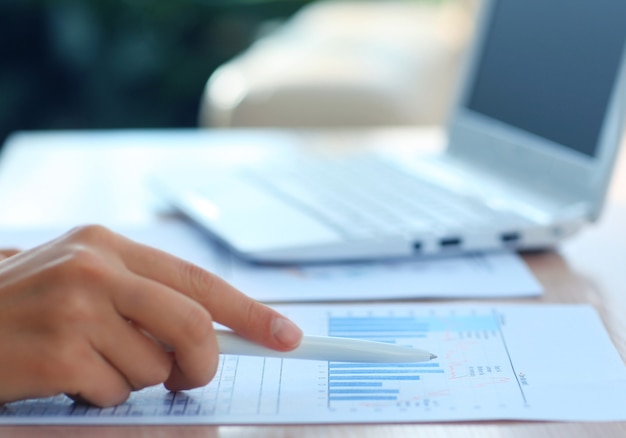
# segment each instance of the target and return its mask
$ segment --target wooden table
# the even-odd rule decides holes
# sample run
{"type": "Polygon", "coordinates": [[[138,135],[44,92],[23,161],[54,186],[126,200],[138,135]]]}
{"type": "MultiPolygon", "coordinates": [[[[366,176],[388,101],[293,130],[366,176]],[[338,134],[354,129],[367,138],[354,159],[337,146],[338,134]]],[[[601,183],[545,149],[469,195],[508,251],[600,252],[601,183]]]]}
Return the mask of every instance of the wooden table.
{"type": "MultiPolygon", "coordinates": [[[[7,145],[5,155],[0,163],[0,227],[14,226],[22,223],[39,226],[52,224],[97,221],[107,224],[120,223],[137,223],[153,220],[162,207],[143,190],[146,173],[164,160],[172,160],[171,136],[196,136],[191,132],[127,132],[104,134],[100,133],[44,135],[27,135],[16,138],[7,145]],[[124,185],[115,183],[103,188],[104,169],[108,164],[119,172],[134,171],[125,175],[124,185]],[[68,190],[54,206],[42,201],[44,194],[64,187],[68,190]],[[95,212],[84,207],[95,194],[84,189],[91,188],[99,194],[101,202],[95,212]],[[83,196],[83,211],[76,210],[72,201],[83,196]],[[54,168],[60,161],[67,160],[64,169],[54,168]]],[[[546,290],[542,298],[518,300],[527,303],[589,303],[598,310],[618,351],[626,359],[626,158],[622,157],[618,163],[606,210],[600,221],[563,244],[555,251],[525,254],[524,258],[546,290]]],[[[27,437],[40,435],[66,437],[218,437],[222,438],[267,437],[396,437],[460,437],[503,438],[530,437],[534,438],[607,437],[626,437],[626,422],[604,423],[479,422],[475,423],[385,425],[260,426],[80,427],[0,427],[0,437],[8,436],[27,437]]],[[[401,130],[370,133],[370,138],[411,142],[420,137],[431,146],[441,141],[441,132],[401,130]]],[[[177,142],[177,156],[186,151],[187,146],[177,142]]],[[[190,148],[207,146],[203,140],[190,148]]]]}

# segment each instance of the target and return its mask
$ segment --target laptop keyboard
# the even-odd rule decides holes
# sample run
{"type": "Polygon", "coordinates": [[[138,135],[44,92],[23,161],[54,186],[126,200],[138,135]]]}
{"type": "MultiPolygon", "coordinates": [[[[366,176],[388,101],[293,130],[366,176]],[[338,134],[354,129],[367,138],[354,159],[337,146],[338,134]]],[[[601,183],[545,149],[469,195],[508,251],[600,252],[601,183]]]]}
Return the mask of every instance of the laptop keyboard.
{"type": "Polygon", "coordinates": [[[458,230],[482,226],[511,215],[505,212],[489,209],[484,205],[462,194],[456,194],[413,175],[379,159],[358,158],[349,160],[307,161],[294,166],[275,168],[267,172],[254,171],[247,176],[270,191],[305,210],[333,228],[348,239],[376,238],[393,236],[410,237],[430,232],[439,235],[449,235],[458,230]]]}

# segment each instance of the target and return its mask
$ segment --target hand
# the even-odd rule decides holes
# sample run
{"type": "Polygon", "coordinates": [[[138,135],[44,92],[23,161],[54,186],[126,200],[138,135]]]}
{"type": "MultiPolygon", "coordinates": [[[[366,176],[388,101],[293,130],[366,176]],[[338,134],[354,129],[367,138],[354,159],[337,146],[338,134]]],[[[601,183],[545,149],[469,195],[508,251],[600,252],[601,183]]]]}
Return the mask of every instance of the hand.
{"type": "Polygon", "coordinates": [[[100,406],[110,406],[126,401],[131,391],[161,383],[174,391],[206,385],[215,374],[218,362],[218,349],[212,321],[226,325],[246,338],[277,350],[291,350],[299,344],[302,333],[294,324],[276,312],[244,295],[216,276],[166,253],[134,242],[99,226],[89,226],[76,229],[51,242],[0,261],[0,403],[22,399],[50,396],[64,393],[100,406]],[[162,347],[163,343],[173,347],[175,353],[169,353],[162,347]]]}

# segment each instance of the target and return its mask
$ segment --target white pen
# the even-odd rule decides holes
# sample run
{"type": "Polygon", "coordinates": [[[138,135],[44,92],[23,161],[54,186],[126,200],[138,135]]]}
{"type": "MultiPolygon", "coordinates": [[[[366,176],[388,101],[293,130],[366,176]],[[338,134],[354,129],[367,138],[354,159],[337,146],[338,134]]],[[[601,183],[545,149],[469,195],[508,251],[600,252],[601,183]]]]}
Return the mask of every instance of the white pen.
{"type": "Polygon", "coordinates": [[[301,343],[296,349],[284,352],[273,350],[247,340],[230,331],[222,330],[216,330],[220,353],[225,354],[259,356],[298,359],[323,360],[327,361],[377,363],[403,363],[428,361],[437,358],[434,354],[420,349],[389,344],[381,342],[334,337],[314,336],[303,336],[301,343]]]}

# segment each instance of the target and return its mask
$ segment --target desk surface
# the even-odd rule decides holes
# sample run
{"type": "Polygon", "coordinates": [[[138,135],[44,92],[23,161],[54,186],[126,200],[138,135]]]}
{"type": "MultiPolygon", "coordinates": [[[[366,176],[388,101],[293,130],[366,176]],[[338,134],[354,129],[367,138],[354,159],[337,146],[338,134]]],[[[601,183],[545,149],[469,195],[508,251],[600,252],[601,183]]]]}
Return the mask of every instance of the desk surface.
{"type": "MultiPolygon", "coordinates": [[[[147,175],[154,170],[190,156],[200,159],[208,144],[217,145],[225,132],[207,136],[192,131],[160,132],[134,132],[30,134],[14,137],[6,147],[0,165],[0,227],[65,225],[88,222],[100,222],[106,225],[144,223],[155,220],[164,209],[145,187],[147,175]]],[[[600,221],[566,242],[556,251],[524,255],[525,260],[546,289],[542,298],[519,300],[534,303],[590,303],[598,310],[619,352],[626,359],[626,224],[626,158],[622,157],[618,163],[607,207],[600,221]]],[[[34,436],[44,433],[50,436],[100,436],[253,437],[406,437],[529,437],[538,438],[626,436],[626,423],[563,423],[481,422],[449,424],[233,427],[195,426],[167,427],[0,427],[0,436],[34,436]]],[[[359,142],[394,142],[400,146],[422,141],[427,149],[439,147],[443,138],[438,130],[373,131],[366,137],[358,137],[359,142]]],[[[239,142],[254,143],[254,133],[239,133],[239,142]]],[[[352,135],[335,136],[333,142],[344,141],[352,135]]]]}

